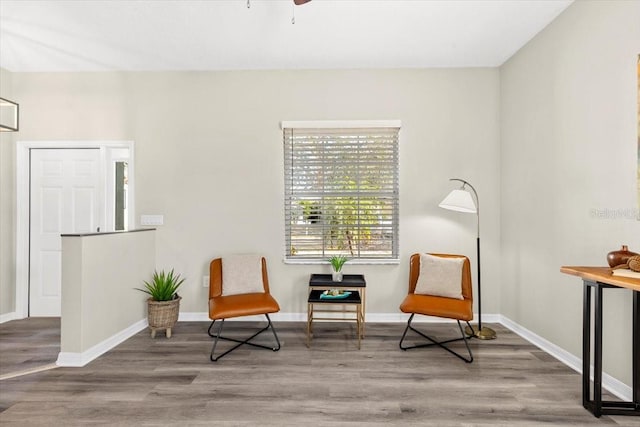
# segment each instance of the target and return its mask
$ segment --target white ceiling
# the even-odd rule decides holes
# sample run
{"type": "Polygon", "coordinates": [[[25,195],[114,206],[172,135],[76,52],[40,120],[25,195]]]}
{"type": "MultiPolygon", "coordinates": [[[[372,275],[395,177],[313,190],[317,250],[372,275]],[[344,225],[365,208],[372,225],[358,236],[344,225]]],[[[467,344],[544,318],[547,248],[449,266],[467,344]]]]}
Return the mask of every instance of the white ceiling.
{"type": "Polygon", "coordinates": [[[30,1],[0,0],[0,67],[16,72],[46,71],[159,70],[281,69],[459,67],[500,66],[571,4],[571,0],[503,0],[495,1],[473,0],[313,0],[305,5],[294,6],[292,0],[251,0],[249,9],[246,0],[152,0],[30,1]]]}

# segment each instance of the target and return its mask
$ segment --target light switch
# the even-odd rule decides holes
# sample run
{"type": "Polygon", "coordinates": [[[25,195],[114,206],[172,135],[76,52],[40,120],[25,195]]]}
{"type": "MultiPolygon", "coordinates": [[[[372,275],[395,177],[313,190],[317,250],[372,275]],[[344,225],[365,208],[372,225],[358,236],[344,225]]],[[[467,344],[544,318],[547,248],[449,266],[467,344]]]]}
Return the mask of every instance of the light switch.
{"type": "Polygon", "coordinates": [[[203,276],[202,284],[204,288],[209,288],[209,276],[203,276]]]}
{"type": "Polygon", "coordinates": [[[163,225],[163,215],[141,215],[140,222],[141,226],[152,226],[163,225]]]}

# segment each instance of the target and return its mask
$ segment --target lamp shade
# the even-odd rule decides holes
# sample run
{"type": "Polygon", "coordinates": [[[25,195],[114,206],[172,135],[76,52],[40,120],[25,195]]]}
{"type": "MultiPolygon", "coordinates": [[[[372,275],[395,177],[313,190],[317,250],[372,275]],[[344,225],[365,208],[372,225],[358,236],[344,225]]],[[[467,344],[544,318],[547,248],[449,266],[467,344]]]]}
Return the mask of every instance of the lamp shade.
{"type": "Polygon", "coordinates": [[[461,189],[453,189],[450,193],[439,205],[439,207],[450,210],[468,213],[476,213],[477,209],[472,197],[469,192],[461,189]]]}

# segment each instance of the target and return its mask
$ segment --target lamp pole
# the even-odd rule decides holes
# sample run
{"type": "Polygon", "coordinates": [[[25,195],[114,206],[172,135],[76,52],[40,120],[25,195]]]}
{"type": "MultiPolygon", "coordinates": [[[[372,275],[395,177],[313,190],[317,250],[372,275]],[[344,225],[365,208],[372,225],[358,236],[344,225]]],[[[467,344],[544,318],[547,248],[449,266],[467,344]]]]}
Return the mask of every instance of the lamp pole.
{"type": "Polygon", "coordinates": [[[470,187],[475,197],[477,220],[477,236],[476,241],[477,253],[477,257],[478,307],[478,324],[477,328],[466,327],[465,332],[470,336],[474,336],[480,339],[496,339],[496,333],[493,329],[486,327],[483,328],[482,323],[481,283],[480,238],[480,225],[479,216],[480,212],[479,203],[479,198],[476,190],[470,183],[462,179],[455,178],[451,178],[450,181],[458,181],[463,183],[463,191],[466,185],[470,187]]]}

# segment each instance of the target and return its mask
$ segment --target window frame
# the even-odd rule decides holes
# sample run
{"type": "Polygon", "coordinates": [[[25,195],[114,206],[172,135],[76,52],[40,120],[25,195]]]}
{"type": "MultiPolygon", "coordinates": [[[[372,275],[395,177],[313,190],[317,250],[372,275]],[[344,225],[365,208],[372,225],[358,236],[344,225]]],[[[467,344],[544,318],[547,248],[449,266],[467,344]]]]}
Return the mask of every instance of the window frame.
{"type": "MultiPolygon", "coordinates": [[[[393,151],[393,160],[390,165],[393,169],[392,174],[393,178],[392,221],[391,253],[386,256],[378,257],[357,256],[353,257],[348,254],[342,254],[348,256],[350,264],[398,264],[400,256],[399,243],[399,224],[400,220],[399,207],[400,200],[399,179],[400,164],[399,159],[399,152],[401,124],[401,120],[355,120],[351,121],[281,121],[281,127],[283,142],[283,153],[285,160],[283,165],[284,185],[284,210],[283,214],[284,224],[284,262],[288,264],[326,264],[329,255],[311,256],[297,257],[291,254],[291,220],[289,213],[291,209],[290,198],[293,193],[290,185],[287,181],[287,177],[293,172],[288,171],[287,156],[291,154],[287,150],[287,130],[316,130],[327,129],[328,134],[334,135],[336,131],[354,129],[368,129],[383,128],[395,131],[393,151]]],[[[360,193],[357,189],[354,193],[359,197],[360,193]]]]}

